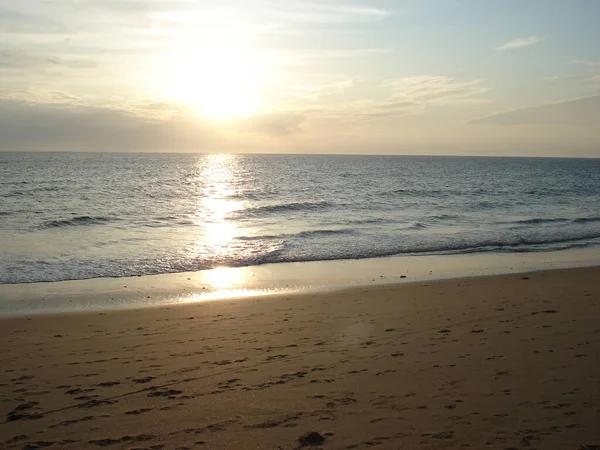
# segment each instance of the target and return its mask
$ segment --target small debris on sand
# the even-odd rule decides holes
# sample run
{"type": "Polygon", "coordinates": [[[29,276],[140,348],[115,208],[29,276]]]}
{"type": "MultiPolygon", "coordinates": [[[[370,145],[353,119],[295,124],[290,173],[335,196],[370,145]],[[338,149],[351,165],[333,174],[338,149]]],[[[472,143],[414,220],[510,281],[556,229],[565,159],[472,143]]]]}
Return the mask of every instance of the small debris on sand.
{"type": "Polygon", "coordinates": [[[325,441],[325,437],[316,432],[309,432],[298,439],[299,443],[304,446],[313,446],[320,445],[325,441]]]}

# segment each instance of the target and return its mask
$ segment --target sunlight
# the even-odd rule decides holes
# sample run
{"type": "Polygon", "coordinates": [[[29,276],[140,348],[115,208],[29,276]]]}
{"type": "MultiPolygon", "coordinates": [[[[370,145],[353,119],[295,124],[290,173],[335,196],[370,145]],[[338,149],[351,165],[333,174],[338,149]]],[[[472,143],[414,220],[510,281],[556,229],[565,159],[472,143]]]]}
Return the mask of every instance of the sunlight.
{"type": "Polygon", "coordinates": [[[280,290],[256,289],[235,288],[231,289],[218,289],[214,291],[199,293],[194,293],[178,298],[179,303],[194,303],[212,300],[218,300],[237,299],[260,296],[261,297],[280,294],[286,291],[280,290]]]}
{"type": "Polygon", "coordinates": [[[257,113],[261,107],[261,96],[268,72],[265,61],[260,52],[230,23],[217,32],[196,36],[187,36],[166,56],[166,60],[161,62],[163,66],[160,70],[164,72],[161,83],[167,97],[186,104],[199,114],[215,119],[222,120],[257,113]]]}
{"type": "Polygon", "coordinates": [[[208,223],[204,225],[204,237],[199,243],[204,250],[210,249],[213,256],[222,256],[228,254],[228,246],[235,236],[235,226],[231,223],[224,222],[220,223],[208,223]]]}
{"type": "Polygon", "coordinates": [[[241,208],[241,202],[226,198],[234,192],[230,186],[235,173],[233,167],[237,157],[233,155],[208,155],[202,159],[201,178],[204,184],[201,198],[199,199],[198,210],[196,217],[196,224],[202,228],[202,237],[195,242],[194,255],[207,256],[219,260],[227,257],[231,250],[231,245],[236,235],[236,228],[233,222],[228,220],[228,214],[241,208]]]}
{"type": "Polygon", "coordinates": [[[230,290],[242,285],[245,280],[243,272],[238,269],[234,268],[221,267],[214,269],[205,272],[204,277],[205,282],[209,284],[213,289],[220,290],[230,290]]]}

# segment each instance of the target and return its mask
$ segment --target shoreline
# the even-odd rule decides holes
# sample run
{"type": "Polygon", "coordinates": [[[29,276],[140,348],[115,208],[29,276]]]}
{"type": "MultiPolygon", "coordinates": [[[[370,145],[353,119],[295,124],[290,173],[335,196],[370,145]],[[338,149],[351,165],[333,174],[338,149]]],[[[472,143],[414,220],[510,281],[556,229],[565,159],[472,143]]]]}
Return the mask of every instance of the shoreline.
{"type": "MultiPolygon", "coordinates": [[[[58,310],[0,315],[0,323],[22,320],[30,320],[81,317],[104,316],[115,316],[123,313],[130,314],[170,310],[184,310],[205,305],[209,307],[225,304],[229,306],[246,303],[252,304],[266,301],[273,302],[294,300],[300,302],[304,299],[335,296],[339,297],[350,296],[360,293],[370,294],[385,290],[392,290],[406,288],[419,288],[438,287],[448,285],[458,285],[471,282],[501,282],[505,280],[528,280],[534,276],[543,276],[579,274],[583,271],[598,271],[600,277],[600,263],[585,266],[537,269],[521,271],[501,273],[453,276],[410,280],[406,279],[390,281],[373,280],[373,283],[367,284],[324,286],[291,290],[245,291],[247,295],[243,295],[238,292],[231,292],[231,296],[213,297],[209,294],[200,298],[195,298],[191,300],[165,303],[159,302],[137,306],[133,304],[121,307],[95,308],[75,310],[58,310]]],[[[139,277],[127,277],[124,279],[135,279],[139,277]]],[[[87,280],[73,280],[78,282],[87,280]]]]}
{"type": "Polygon", "coordinates": [[[364,285],[343,290],[194,303],[117,311],[54,314],[2,319],[0,330],[0,351],[6,364],[0,374],[0,443],[8,449],[32,448],[40,442],[62,448],[87,449],[109,444],[112,448],[215,448],[299,449],[298,438],[313,431],[325,438],[324,448],[340,449],[381,448],[431,449],[452,448],[539,448],[559,450],[597,442],[599,335],[597,319],[600,308],[600,266],[528,273],[395,284],[364,285]]]}
{"type": "Polygon", "coordinates": [[[336,291],[351,287],[401,284],[428,281],[514,274],[583,267],[600,266],[600,255],[597,248],[546,252],[410,256],[399,256],[367,259],[268,264],[236,268],[222,268],[200,271],[117,278],[98,278],[49,282],[0,285],[0,317],[73,312],[124,310],[177,304],[283,295],[336,291]]]}

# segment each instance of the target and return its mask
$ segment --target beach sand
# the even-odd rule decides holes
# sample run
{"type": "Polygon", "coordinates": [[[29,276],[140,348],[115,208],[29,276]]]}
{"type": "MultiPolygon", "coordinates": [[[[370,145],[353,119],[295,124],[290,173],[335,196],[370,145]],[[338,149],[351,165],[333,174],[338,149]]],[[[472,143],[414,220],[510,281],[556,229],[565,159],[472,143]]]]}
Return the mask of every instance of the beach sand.
{"type": "Polygon", "coordinates": [[[346,290],[216,301],[133,310],[0,319],[0,447],[8,448],[217,449],[297,449],[309,444],[298,439],[309,432],[319,433],[324,449],[380,448],[385,449],[576,449],[582,444],[600,444],[600,267],[354,288],[346,290]]]}

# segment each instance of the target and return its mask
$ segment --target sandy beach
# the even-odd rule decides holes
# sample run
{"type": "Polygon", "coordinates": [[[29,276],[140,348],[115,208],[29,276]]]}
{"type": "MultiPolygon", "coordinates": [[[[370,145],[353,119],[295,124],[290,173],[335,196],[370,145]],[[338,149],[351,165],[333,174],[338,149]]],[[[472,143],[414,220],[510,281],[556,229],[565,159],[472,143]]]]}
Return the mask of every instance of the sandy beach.
{"type": "Polygon", "coordinates": [[[354,288],[339,291],[257,297],[121,311],[46,315],[0,319],[0,446],[9,449],[58,448],[163,449],[297,449],[313,445],[326,449],[355,449],[375,447],[385,449],[577,449],[581,444],[600,444],[598,425],[600,414],[600,268],[575,269],[354,288]]]}

